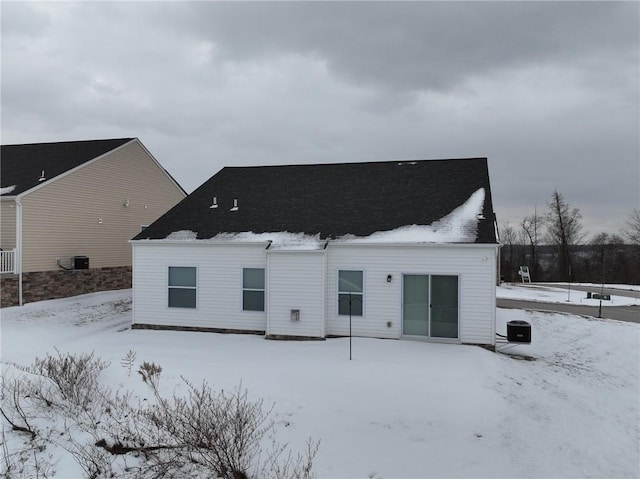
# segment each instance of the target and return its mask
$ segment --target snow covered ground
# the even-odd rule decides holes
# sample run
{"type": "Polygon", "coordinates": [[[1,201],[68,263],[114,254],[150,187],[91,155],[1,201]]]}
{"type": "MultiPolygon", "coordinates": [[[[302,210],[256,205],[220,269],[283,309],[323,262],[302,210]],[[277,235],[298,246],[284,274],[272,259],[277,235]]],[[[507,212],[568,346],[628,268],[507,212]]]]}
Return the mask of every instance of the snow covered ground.
{"type": "MultiPolygon", "coordinates": [[[[640,285],[618,284],[604,284],[604,288],[610,288],[619,289],[625,291],[631,291],[640,292],[640,285]]],[[[594,291],[599,291],[599,289],[602,285],[599,283],[571,283],[572,286],[582,286],[587,287],[594,288],[594,291]]],[[[565,285],[569,284],[560,282],[554,284],[561,285],[565,285]]]]}
{"type": "MultiPolygon", "coordinates": [[[[519,310],[498,310],[499,332],[504,333],[507,320],[521,319],[532,323],[532,345],[500,346],[498,354],[479,347],[420,342],[355,338],[353,342],[353,361],[349,361],[348,338],[314,342],[268,341],[259,336],[128,329],[131,321],[131,292],[126,290],[30,304],[21,307],[2,309],[1,356],[4,366],[11,362],[27,365],[56,347],[63,352],[94,352],[112,363],[101,378],[112,387],[144,391],[136,374],[129,376],[120,363],[129,350],[136,351],[137,362],[152,361],[164,367],[160,387],[169,393],[181,387],[180,374],[197,383],[205,378],[214,388],[234,388],[241,380],[252,396],[264,398],[266,404],[274,403],[280,441],[289,441],[294,449],[301,451],[308,436],[322,440],[314,468],[322,478],[491,478],[640,477],[640,419],[639,404],[640,324],[519,310]]],[[[57,477],[70,479],[83,476],[73,461],[59,462],[57,477]]]]}
{"type": "MultiPolygon", "coordinates": [[[[577,304],[589,306],[598,306],[601,300],[593,299],[587,299],[587,294],[585,291],[573,290],[569,291],[561,287],[553,287],[536,284],[504,283],[497,287],[496,294],[499,299],[508,299],[528,301],[535,301],[549,303],[577,304]]],[[[602,300],[602,306],[621,306],[640,305],[640,298],[636,298],[617,295],[611,295],[611,300],[602,300]]],[[[618,289],[629,291],[634,291],[637,287],[640,292],[640,287],[633,285],[604,285],[607,287],[618,287],[618,289]]],[[[574,285],[577,286],[593,286],[593,292],[600,292],[600,286],[586,283],[574,285]]]]}

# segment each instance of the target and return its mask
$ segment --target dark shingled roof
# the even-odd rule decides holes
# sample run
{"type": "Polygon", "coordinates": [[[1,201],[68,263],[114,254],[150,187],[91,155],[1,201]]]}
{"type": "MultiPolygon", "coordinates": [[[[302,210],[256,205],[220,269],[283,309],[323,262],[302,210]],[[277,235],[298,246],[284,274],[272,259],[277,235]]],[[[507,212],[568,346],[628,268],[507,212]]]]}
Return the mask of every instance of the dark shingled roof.
{"type": "Polygon", "coordinates": [[[0,184],[2,188],[16,185],[15,189],[3,196],[11,196],[18,195],[44,182],[39,180],[43,170],[47,181],[110,151],[132,140],[133,138],[113,139],[28,144],[2,145],[0,151],[0,184]]]}
{"type": "Polygon", "coordinates": [[[197,232],[197,239],[208,239],[219,233],[251,232],[256,233],[287,231],[293,233],[320,234],[321,239],[336,238],[346,235],[367,236],[377,231],[386,231],[408,225],[428,225],[444,217],[467,200],[478,189],[485,188],[484,219],[479,220],[477,243],[496,243],[492,202],[486,158],[301,165],[245,167],[225,167],[164,215],[133,239],[164,239],[172,232],[187,230],[197,232]],[[211,209],[212,197],[217,197],[219,208],[211,209]],[[234,199],[238,199],[238,211],[230,211],[234,199]]]}

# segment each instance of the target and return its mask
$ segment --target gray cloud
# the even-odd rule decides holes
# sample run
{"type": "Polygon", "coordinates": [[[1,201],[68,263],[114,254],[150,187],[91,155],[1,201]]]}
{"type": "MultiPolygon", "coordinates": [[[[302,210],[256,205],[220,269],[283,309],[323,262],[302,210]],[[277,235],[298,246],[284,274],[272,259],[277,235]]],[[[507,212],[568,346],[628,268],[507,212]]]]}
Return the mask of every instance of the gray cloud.
{"type": "Polygon", "coordinates": [[[630,210],[639,203],[640,111],[640,5],[632,2],[274,2],[124,2],[26,3],[2,2],[2,143],[49,141],[136,135],[189,191],[225,165],[347,161],[480,156],[489,156],[496,209],[500,219],[516,222],[537,205],[541,209],[555,187],[559,189],[572,205],[581,209],[589,232],[617,231],[630,210]]]}

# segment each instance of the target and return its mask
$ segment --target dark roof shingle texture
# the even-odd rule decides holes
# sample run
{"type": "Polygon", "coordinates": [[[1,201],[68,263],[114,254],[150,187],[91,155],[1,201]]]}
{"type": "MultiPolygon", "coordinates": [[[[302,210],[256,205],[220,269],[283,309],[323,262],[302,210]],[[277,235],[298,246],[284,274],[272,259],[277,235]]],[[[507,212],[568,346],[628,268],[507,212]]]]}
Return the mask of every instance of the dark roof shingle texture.
{"type": "Polygon", "coordinates": [[[16,185],[15,189],[5,196],[15,196],[43,183],[39,179],[43,171],[47,182],[52,179],[116,148],[132,140],[132,138],[113,139],[29,144],[2,145],[0,151],[0,184],[2,188],[16,185]]]}
{"type": "Polygon", "coordinates": [[[196,231],[198,239],[209,239],[220,233],[252,232],[256,233],[288,231],[292,233],[319,234],[321,238],[337,238],[345,235],[366,236],[378,231],[388,231],[406,225],[428,225],[444,217],[467,200],[478,189],[485,188],[484,219],[479,221],[476,243],[496,243],[494,217],[486,158],[404,161],[247,167],[225,167],[134,239],[165,239],[170,233],[182,230],[196,231]],[[217,197],[219,208],[211,209],[212,197],[217,197]],[[234,199],[238,200],[238,211],[230,211],[234,199]]]}

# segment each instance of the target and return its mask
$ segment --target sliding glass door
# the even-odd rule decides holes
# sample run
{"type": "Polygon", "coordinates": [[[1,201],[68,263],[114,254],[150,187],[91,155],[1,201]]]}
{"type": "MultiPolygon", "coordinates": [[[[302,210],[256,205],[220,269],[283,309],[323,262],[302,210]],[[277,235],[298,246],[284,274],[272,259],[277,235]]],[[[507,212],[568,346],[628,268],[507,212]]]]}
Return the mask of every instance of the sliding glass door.
{"type": "Polygon", "coordinates": [[[430,336],[436,338],[458,338],[458,276],[452,276],[434,275],[430,277],[431,279],[431,298],[430,321],[430,336]]]}
{"type": "Polygon", "coordinates": [[[449,275],[403,275],[403,335],[421,336],[433,338],[458,338],[458,277],[449,275]]]}
{"type": "Polygon", "coordinates": [[[403,335],[410,335],[428,336],[429,287],[428,283],[429,277],[421,275],[404,275],[403,290],[403,335]]]}

